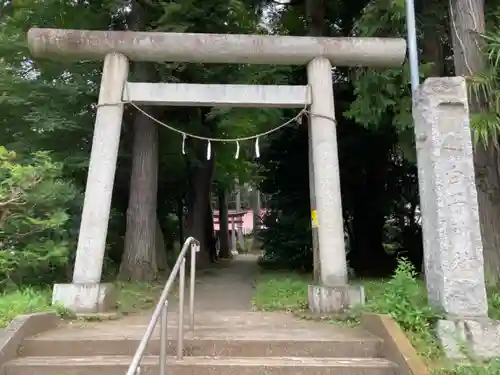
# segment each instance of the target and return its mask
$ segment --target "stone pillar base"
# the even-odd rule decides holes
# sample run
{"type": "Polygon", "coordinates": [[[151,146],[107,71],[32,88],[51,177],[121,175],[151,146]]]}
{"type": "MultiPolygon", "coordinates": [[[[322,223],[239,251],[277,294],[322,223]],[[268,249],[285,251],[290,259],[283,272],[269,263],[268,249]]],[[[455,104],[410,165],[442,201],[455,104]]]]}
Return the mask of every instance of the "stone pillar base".
{"type": "Polygon", "coordinates": [[[447,357],[451,359],[467,359],[482,360],[491,359],[495,357],[500,357],[500,321],[492,320],[488,318],[462,318],[464,319],[446,320],[439,320],[437,323],[437,333],[438,339],[447,357]]]}
{"type": "Polygon", "coordinates": [[[100,313],[108,311],[115,307],[116,299],[116,295],[114,285],[109,283],[98,284],[90,283],[77,283],[75,284],[55,284],[53,289],[52,304],[60,304],[76,313],[100,313]]]}
{"type": "Polygon", "coordinates": [[[365,300],[364,289],[362,286],[347,286],[349,285],[332,287],[321,285],[309,285],[308,290],[308,305],[311,312],[316,313],[337,313],[346,311],[355,306],[364,304],[365,300]]]}

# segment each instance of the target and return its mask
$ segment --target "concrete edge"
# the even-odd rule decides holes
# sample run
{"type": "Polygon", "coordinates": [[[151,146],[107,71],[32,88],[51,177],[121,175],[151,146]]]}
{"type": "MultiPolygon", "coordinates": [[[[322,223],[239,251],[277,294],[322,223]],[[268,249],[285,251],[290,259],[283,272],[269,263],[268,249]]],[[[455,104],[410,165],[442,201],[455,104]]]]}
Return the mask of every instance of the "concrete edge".
{"type": "Polygon", "coordinates": [[[42,332],[56,328],[59,324],[60,318],[57,314],[48,312],[46,313],[36,313],[18,316],[12,320],[0,335],[0,370],[3,370],[4,365],[9,361],[17,357],[19,348],[25,338],[38,334],[42,332]]]}
{"type": "Polygon", "coordinates": [[[367,313],[363,313],[361,317],[361,325],[367,331],[377,336],[383,340],[382,349],[382,356],[393,362],[399,366],[401,375],[430,375],[429,369],[418,355],[416,351],[409,341],[407,337],[396,322],[391,316],[367,313]]]}

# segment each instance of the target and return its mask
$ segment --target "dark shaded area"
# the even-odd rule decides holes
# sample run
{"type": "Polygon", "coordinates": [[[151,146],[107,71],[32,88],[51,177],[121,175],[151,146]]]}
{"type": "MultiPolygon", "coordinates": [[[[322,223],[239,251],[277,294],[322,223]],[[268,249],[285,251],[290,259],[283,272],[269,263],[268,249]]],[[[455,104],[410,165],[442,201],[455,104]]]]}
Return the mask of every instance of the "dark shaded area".
{"type": "MultiPolygon", "coordinates": [[[[344,85],[337,90],[336,111],[338,118],[338,139],[344,224],[349,265],[358,277],[382,277],[390,275],[396,267],[398,257],[405,256],[420,270],[422,260],[421,229],[415,217],[418,199],[418,191],[415,165],[405,160],[398,148],[398,137],[388,118],[387,123],[374,130],[370,130],[342,116],[353,95],[348,86],[344,85]]],[[[260,160],[265,178],[261,186],[262,192],[269,195],[269,213],[264,221],[268,229],[261,234],[265,251],[261,264],[275,268],[286,268],[312,271],[312,255],[311,246],[307,138],[307,129],[303,127],[288,128],[274,137],[268,151],[260,160]]]]}

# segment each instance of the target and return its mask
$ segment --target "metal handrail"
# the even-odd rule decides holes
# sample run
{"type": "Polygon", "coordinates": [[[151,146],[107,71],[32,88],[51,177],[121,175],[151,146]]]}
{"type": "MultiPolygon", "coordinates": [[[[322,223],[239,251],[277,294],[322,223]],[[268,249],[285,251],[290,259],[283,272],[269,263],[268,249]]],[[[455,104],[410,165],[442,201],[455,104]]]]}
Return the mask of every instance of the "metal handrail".
{"type": "Polygon", "coordinates": [[[177,350],[176,354],[178,359],[182,359],[183,355],[184,315],[184,298],[186,254],[189,248],[191,249],[189,311],[189,328],[194,331],[194,310],[195,288],[196,253],[200,251],[200,242],[191,236],[184,243],[176,262],[171,272],[163,290],[158,303],[152,315],[152,317],[142,338],[134,355],[131,363],[125,375],[140,375],[140,364],[147,346],[158,321],[161,316],[160,339],[160,354],[159,359],[160,371],[160,375],[165,375],[166,371],[167,337],[168,295],[178,273],[179,275],[179,308],[178,319],[177,342],[177,350]]]}

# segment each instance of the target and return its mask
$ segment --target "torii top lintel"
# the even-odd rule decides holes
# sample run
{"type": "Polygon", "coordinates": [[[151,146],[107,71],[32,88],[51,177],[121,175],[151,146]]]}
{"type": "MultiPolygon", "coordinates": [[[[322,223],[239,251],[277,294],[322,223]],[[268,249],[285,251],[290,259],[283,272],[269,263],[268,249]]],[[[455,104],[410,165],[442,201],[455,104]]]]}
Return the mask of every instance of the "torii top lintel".
{"type": "Polygon", "coordinates": [[[404,60],[406,52],[406,42],[399,38],[342,38],[257,35],[215,34],[107,31],[71,30],[32,28],[27,35],[29,48],[34,57],[56,57],[77,60],[102,60],[107,53],[115,52],[125,54],[131,61],[218,63],[239,63],[293,65],[304,65],[314,58],[321,56],[329,59],[334,66],[398,67],[404,60]]]}

